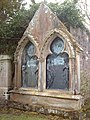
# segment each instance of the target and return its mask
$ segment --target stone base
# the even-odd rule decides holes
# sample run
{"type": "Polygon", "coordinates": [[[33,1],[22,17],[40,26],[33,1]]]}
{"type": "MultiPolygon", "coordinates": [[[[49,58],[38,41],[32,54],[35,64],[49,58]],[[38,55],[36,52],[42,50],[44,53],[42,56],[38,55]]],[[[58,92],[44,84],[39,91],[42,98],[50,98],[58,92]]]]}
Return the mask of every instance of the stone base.
{"type": "Polygon", "coordinates": [[[0,97],[1,99],[5,99],[5,96],[8,91],[9,88],[7,87],[0,87],[0,97]]]}
{"type": "MultiPolygon", "coordinates": [[[[75,111],[81,109],[81,105],[83,104],[83,100],[81,95],[66,95],[68,94],[64,95],[66,94],[62,95],[55,95],[55,96],[51,94],[48,92],[36,92],[28,91],[30,92],[22,91],[18,91],[14,90],[16,91],[11,91],[10,94],[10,101],[11,101],[25,105],[30,106],[31,106],[30,110],[31,108],[35,108],[33,109],[35,110],[31,109],[33,110],[31,111],[36,111],[37,112],[37,110],[36,110],[35,109],[38,109],[38,111],[39,112],[44,113],[46,109],[47,113],[53,113],[58,114],[59,109],[61,112],[61,109],[65,111],[75,111]]],[[[27,108],[29,107],[25,107],[27,108]]],[[[29,109],[27,109],[25,109],[27,110],[29,109]]]]}

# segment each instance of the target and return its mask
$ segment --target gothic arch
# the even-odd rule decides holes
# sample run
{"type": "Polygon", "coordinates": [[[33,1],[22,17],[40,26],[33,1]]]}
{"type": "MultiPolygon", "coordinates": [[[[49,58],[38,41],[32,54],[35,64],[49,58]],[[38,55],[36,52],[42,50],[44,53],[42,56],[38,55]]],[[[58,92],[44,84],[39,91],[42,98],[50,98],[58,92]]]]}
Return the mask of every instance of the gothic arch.
{"type": "Polygon", "coordinates": [[[40,53],[39,52],[39,48],[40,50],[39,44],[36,40],[35,38],[34,40],[34,37],[30,35],[26,35],[28,36],[23,36],[18,44],[17,48],[16,49],[15,55],[14,56],[14,60],[17,61],[18,60],[18,56],[21,56],[20,53],[21,55],[25,47],[28,43],[29,42],[31,42],[35,45],[37,52],[38,57],[40,53]]]}
{"type": "Polygon", "coordinates": [[[49,52],[51,51],[48,50],[49,47],[49,48],[51,43],[51,44],[55,37],[58,37],[61,38],[64,41],[65,44],[65,49],[63,50],[69,54],[69,57],[74,57],[75,56],[75,51],[74,50],[72,41],[70,40],[70,38],[68,37],[68,35],[65,34],[63,31],[55,29],[50,31],[47,36],[45,37],[42,47],[41,47],[41,56],[40,57],[44,57],[48,55],[49,52]],[[46,54],[48,54],[46,55],[46,54]],[[48,50],[48,51],[47,50],[48,50]],[[47,52],[46,52],[47,51],[47,52]]]}
{"type": "MultiPolygon", "coordinates": [[[[64,32],[58,29],[53,29],[55,30],[51,30],[47,35],[44,40],[43,44],[42,45],[40,53],[41,53],[40,56],[40,58],[43,58],[44,62],[44,64],[45,70],[43,70],[45,74],[46,66],[46,59],[49,54],[51,54],[50,47],[51,44],[56,37],[57,37],[61,38],[64,42],[65,47],[64,45],[64,51],[63,52],[68,54],[69,58],[69,84],[68,82],[69,86],[69,91],[73,91],[73,84],[72,84],[74,80],[74,69],[72,65],[76,63],[73,63],[73,61],[76,62],[74,61],[76,58],[76,49],[73,48],[77,46],[77,50],[78,48],[77,42],[76,44],[74,40],[71,36],[70,36],[64,32]]],[[[44,88],[46,88],[46,77],[44,79],[45,84],[44,88]]],[[[47,74],[44,75],[45,77],[46,75],[47,74]]]]}
{"type": "Polygon", "coordinates": [[[30,42],[35,46],[36,50],[36,54],[35,55],[39,58],[40,55],[38,54],[40,54],[39,49],[39,45],[37,41],[32,37],[34,36],[26,35],[28,36],[23,36],[19,43],[18,44],[15,54],[14,58],[15,66],[15,80],[14,85],[15,83],[15,88],[20,88],[21,86],[21,69],[22,59],[23,51],[27,44],[30,42]]]}

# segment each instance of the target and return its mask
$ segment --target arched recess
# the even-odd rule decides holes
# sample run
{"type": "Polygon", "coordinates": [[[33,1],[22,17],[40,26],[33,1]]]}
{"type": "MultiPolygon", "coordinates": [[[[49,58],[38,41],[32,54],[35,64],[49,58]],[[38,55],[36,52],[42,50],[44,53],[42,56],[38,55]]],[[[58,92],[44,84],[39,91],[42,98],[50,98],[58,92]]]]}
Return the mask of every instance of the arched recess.
{"type": "Polygon", "coordinates": [[[59,30],[53,30],[55,31],[50,31],[52,32],[48,34],[44,41],[44,42],[42,46],[41,56],[44,60],[45,59],[44,63],[43,63],[45,70],[43,68],[43,73],[45,73],[44,76],[44,82],[45,84],[44,89],[59,89],[72,91],[72,87],[73,83],[72,85],[73,82],[72,82],[74,78],[74,75],[72,73],[72,63],[71,59],[75,57],[75,53],[74,48],[72,42],[74,41],[70,40],[70,38],[65,33],[59,30]],[[53,51],[51,49],[51,45],[54,41],[57,37],[58,38],[62,41],[63,41],[63,49],[62,51],[55,55],[53,51]],[[58,68],[54,65],[52,66],[53,63],[52,62],[55,62],[55,64],[57,64],[56,62],[56,60],[57,61],[59,65],[57,65],[58,67],[58,68]],[[62,73],[59,74],[58,75],[54,75],[58,72],[58,73],[60,72],[59,70],[61,69],[61,72],[63,72],[63,74],[62,73]],[[53,81],[55,81],[55,80],[55,76],[56,78],[57,83],[53,81]],[[61,82],[58,82],[58,80],[59,80],[62,79],[61,82]],[[65,59],[67,59],[67,64],[65,60],[65,59]],[[47,62],[51,62],[51,63],[50,64],[47,62]],[[48,67],[51,67],[49,70],[48,67]],[[51,79],[51,81],[47,80],[50,79],[51,79]],[[58,69],[57,71],[54,69],[58,69]],[[65,78],[67,75],[67,79],[65,78]],[[59,76],[61,74],[63,75],[59,76]],[[61,60],[61,64],[60,62],[61,60]],[[63,80],[62,78],[63,76],[63,80]],[[58,85],[55,85],[56,84],[58,85]]]}
{"type": "Polygon", "coordinates": [[[57,37],[52,41],[52,42],[50,46],[50,49],[52,53],[51,55],[50,53],[46,59],[46,89],[59,89],[68,90],[69,88],[69,57],[67,53],[62,51],[64,51],[64,42],[61,38],[57,37]]]}
{"type": "Polygon", "coordinates": [[[37,81],[38,75],[37,75],[39,71],[38,70],[38,58],[40,53],[39,52],[39,46],[37,42],[32,36],[28,35],[26,36],[24,36],[20,41],[18,44],[15,54],[15,58],[14,56],[15,62],[15,82],[14,84],[16,85],[14,85],[16,89],[22,87],[28,87],[37,88],[38,83],[37,81]],[[34,76],[34,80],[29,80],[30,78],[29,79],[30,73],[33,79],[34,76]],[[33,68],[31,72],[28,72],[31,70],[31,66],[33,68]],[[31,48],[33,48],[34,51],[32,51],[31,52],[31,48]],[[32,73],[35,73],[33,76],[32,73]],[[25,76],[28,78],[23,77],[25,76]],[[35,78],[35,75],[36,73],[36,76],[35,78]],[[33,62],[33,67],[32,65],[33,62]],[[30,83],[31,82],[33,83],[30,83]]]}
{"type": "Polygon", "coordinates": [[[21,77],[22,79],[21,84],[22,82],[21,86],[24,87],[38,88],[38,65],[39,61],[38,63],[38,58],[35,54],[36,52],[36,48],[32,42],[29,42],[25,47],[22,55],[21,70],[22,71],[21,75],[22,73],[21,77]]]}
{"type": "Polygon", "coordinates": [[[75,57],[74,43],[75,41],[70,37],[68,36],[70,35],[68,35],[62,31],[57,29],[53,29],[55,30],[52,30],[48,33],[43,41],[44,41],[42,45],[41,52],[41,53],[40,57],[44,58],[46,56],[50,53],[51,53],[49,47],[50,49],[50,45],[55,38],[57,37],[61,38],[64,42],[64,51],[68,53],[70,58],[75,57]]]}

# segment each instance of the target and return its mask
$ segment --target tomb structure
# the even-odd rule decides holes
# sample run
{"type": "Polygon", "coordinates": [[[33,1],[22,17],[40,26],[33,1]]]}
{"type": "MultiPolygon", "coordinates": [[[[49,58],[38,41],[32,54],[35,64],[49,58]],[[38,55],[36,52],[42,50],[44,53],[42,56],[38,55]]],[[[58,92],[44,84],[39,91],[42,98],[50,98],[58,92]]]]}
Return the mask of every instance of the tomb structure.
{"type": "Polygon", "coordinates": [[[39,6],[39,8],[30,22],[28,27],[27,28],[18,44],[15,54],[14,58],[15,66],[14,88],[10,93],[10,100],[20,103],[29,105],[35,108],[35,107],[39,106],[40,110],[47,108],[48,110],[49,111],[53,109],[64,109],[77,110],[81,108],[82,102],[82,97],[80,94],[80,52],[83,50],[71,34],[64,25],[52,11],[43,3],[39,6]]]}

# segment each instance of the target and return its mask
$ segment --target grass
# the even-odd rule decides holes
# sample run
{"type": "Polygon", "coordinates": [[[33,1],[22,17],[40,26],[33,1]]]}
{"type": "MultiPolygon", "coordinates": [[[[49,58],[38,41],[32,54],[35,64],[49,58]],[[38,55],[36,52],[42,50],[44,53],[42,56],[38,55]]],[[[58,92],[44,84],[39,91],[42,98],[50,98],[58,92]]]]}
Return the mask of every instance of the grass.
{"type": "Polygon", "coordinates": [[[39,116],[34,115],[34,116],[22,114],[18,116],[17,115],[4,114],[0,115],[0,120],[49,120],[45,118],[38,115],[39,116]]]}
{"type": "Polygon", "coordinates": [[[1,109],[0,107],[0,120],[68,120],[70,119],[65,119],[59,116],[55,115],[48,115],[40,114],[35,112],[31,112],[20,110],[9,108],[10,109],[4,108],[1,109]]]}
{"type": "Polygon", "coordinates": [[[51,120],[47,118],[47,116],[40,114],[39,114],[35,112],[29,112],[25,111],[27,112],[13,109],[7,109],[9,110],[5,109],[0,109],[0,120],[51,120]]]}

